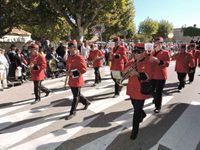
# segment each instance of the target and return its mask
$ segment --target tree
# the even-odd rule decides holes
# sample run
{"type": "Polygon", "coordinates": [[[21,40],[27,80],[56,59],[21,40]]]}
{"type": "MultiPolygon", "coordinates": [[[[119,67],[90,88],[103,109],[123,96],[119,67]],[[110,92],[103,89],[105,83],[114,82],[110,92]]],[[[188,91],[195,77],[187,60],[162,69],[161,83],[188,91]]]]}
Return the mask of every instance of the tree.
{"type": "Polygon", "coordinates": [[[105,26],[106,31],[103,34],[103,39],[105,39],[107,40],[116,35],[120,36],[124,38],[132,38],[135,32],[134,19],[134,14],[135,14],[134,10],[133,1],[131,0],[126,0],[118,1],[120,0],[115,0],[114,4],[108,9],[111,11],[104,10],[100,16],[93,22],[91,26],[93,26],[97,24],[104,24],[105,26]]]}
{"type": "Polygon", "coordinates": [[[0,38],[5,35],[11,31],[13,27],[16,27],[20,25],[18,24],[22,24],[21,23],[26,21],[25,14],[27,13],[23,8],[21,4],[21,1],[19,0],[11,1],[13,0],[1,0],[0,3],[0,38]]]}
{"type": "Polygon", "coordinates": [[[185,27],[181,29],[183,30],[183,35],[186,36],[194,37],[195,36],[200,36],[200,28],[192,27],[186,27],[188,28],[185,27]]]}
{"type": "Polygon", "coordinates": [[[158,29],[158,22],[153,20],[148,17],[148,18],[144,20],[144,21],[140,23],[139,28],[139,33],[147,35],[147,36],[152,37],[155,33],[156,35],[156,33],[158,29]]]}
{"type": "Polygon", "coordinates": [[[168,34],[173,32],[173,25],[166,20],[161,20],[158,24],[158,29],[156,35],[157,36],[162,36],[163,38],[167,38],[168,36],[168,34]]]}

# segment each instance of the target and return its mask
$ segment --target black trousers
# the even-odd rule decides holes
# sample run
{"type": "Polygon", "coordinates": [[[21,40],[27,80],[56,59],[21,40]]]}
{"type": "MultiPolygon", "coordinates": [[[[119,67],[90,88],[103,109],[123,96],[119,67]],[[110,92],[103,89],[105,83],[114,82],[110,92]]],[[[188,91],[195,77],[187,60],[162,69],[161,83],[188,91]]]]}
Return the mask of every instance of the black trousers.
{"type": "Polygon", "coordinates": [[[195,69],[194,72],[190,73],[188,73],[189,81],[190,83],[194,81],[195,69]]]}
{"type": "Polygon", "coordinates": [[[34,85],[34,90],[35,98],[36,100],[40,100],[41,99],[41,95],[40,97],[41,94],[41,91],[46,93],[49,92],[49,89],[43,86],[42,84],[42,80],[38,81],[33,81],[34,85]]]}
{"type": "Polygon", "coordinates": [[[72,106],[70,111],[70,115],[73,114],[77,113],[76,112],[76,109],[79,102],[79,101],[84,105],[88,105],[86,104],[90,103],[88,99],[84,97],[81,93],[81,87],[70,87],[73,95],[73,99],[72,106]]]}
{"type": "Polygon", "coordinates": [[[165,85],[166,80],[158,80],[152,79],[152,87],[153,93],[152,93],[154,104],[155,102],[155,108],[157,109],[161,109],[162,101],[162,95],[163,89],[165,85]]]}
{"type": "Polygon", "coordinates": [[[101,77],[99,69],[101,67],[96,67],[94,68],[95,72],[94,70],[95,78],[95,83],[100,83],[101,81],[101,77]]]}
{"type": "Polygon", "coordinates": [[[185,73],[181,73],[177,72],[177,77],[179,81],[179,84],[178,89],[181,89],[185,87],[186,77],[187,74],[185,73]]]}
{"type": "Polygon", "coordinates": [[[115,95],[119,95],[122,88],[122,87],[123,86],[119,85],[120,81],[120,79],[117,79],[113,78],[112,74],[111,72],[111,77],[115,83],[115,95]]]}
{"type": "Polygon", "coordinates": [[[145,100],[141,100],[131,99],[132,104],[134,109],[133,119],[132,126],[132,134],[134,131],[134,134],[137,134],[139,130],[139,124],[142,116],[143,118],[144,114],[145,116],[146,114],[143,109],[144,103],[145,100]]]}

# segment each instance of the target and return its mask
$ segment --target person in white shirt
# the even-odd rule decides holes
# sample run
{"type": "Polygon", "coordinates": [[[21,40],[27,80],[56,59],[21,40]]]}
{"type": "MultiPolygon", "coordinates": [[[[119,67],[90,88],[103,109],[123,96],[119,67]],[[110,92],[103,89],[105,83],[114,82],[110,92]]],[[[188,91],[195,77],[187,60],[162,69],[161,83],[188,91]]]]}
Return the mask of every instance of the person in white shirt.
{"type": "Polygon", "coordinates": [[[9,65],[7,60],[4,54],[5,50],[0,48],[0,90],[4,90],[2,89],[7,88],[7,74],[6,70],[8,69],[9,65]]]}
{"type": "Polygon", "coordinates": [[[81,55],[85,58],[83,59],[87,60],[89,53],[90,48],[87,42],[85,41],[83,41],[81,48],[81,55]]]}

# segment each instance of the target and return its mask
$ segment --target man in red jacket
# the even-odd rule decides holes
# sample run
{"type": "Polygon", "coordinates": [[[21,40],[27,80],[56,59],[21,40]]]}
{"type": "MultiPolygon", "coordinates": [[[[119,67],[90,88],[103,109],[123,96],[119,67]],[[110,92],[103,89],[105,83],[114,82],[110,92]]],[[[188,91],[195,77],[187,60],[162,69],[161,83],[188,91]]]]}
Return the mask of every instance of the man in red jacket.
{"type": "Polygon", "coordinates": [[[185,87],[185,83],[187,72],[188,74],[191,70],[191,68],[194,68],[195,64],[194,60],[193,59],[192,53],[186,51],[187,47],[187,45],[185,44],[181,44],[179,51],[179,53],[178,53],[173,56],[172,55],[172,59],[176,61],[175,70],[177,72],[177,76],[179,81],[178,89],[180,93],[181,89],[185,87]]]}
{"type": "Polygon", "coordinates": [[[167,79],[167,68],[169,65],[170,59],[170,55],[168,51],[162,49],[163,42],[163,38],[161,37],[156,37],[154,41],[154,47],[153,56],[158,58],[157,64],[155,64],[153,74],[152,80],[153,88],[153,101],[155,104],[155,108],[154,112],[157,113],[159,113],[161,108],[162,102],[162,95],[163,89],[165,85],[165,83],[167,79]]]}
{"type": "MultiPolygon", "coordinates": [[[[134,51],[134,58],[129,61],[124,70],[124,72],[125,72],[134,66],[135,66],[133,70],[132,68],[130,72],[129,70],[129,75],[127,87],[127,95],[129,95],[131,99],[132,104],[134,109],[133,119],[131,136],[129,137],[133,140],[136,139],[137,136],[139,131],[139,125],[143,120],[145,118],[146,114],[143,109],[144,104],[145,100],[151,96],[150,93],[152,92],[147,93],[143,91],[142,90],[142,84],[147,82],[151,83],[151,80],[153,72],[154,62],[154,58],[146,53],[145,54],[144,45],[143,43],[143,47],[141,43],[139,44],[135,44],[134,51]]],[[[143,87],[146,88],[147,88],[147,86],[143,87]]]]}
{"type": "Polygon", "coordinates": [[[30,65],[32,81],[34,82],[34,87],[35,101],[31,104],[34,104],[40,101],[41,99],[40,94],[40,90],[46,93],[46,96],[48,96],[50,92],[50,90],[46,88],[41,84],[45,77],[45,73],[44,71],[46,68],[46,60],[44,56],[40,54],[39,55],[38,49],[39,51],[39,45],[35,44],[32,44],[30,47],[31,53],[32,55],[30,61],[30,65]]]}
{"type": "Polygon", "coordinates": [[[66,62],[66,67],[67,73],[65,73],[69,76],[68,85],[70,86],[73,96],[72,108],[71,106],[70,114],[66,117],[66,120],[70,119],[74,117],[76,113],[76,109],[79,101],[84,105],[85,105],[84,110],[87,109],[90,104],[89,100],[82,95],[81,92],[81,87],[84,85],[83,74],[86,72],[87,68],[86,62],[83,56],[79,54],[79,50],[77,48],[77,42],[74,40],[73,40],[68,43],[69,54],[70,53],[66,62]]]}
{"type": "Polygon", "coordinates": [[[188,52],[191,53],[193,62],[195,63],[195,65],[193,68],[191,65],[188,73],[189,79],[189,84],[193,82],[196,68],[197,64],[198,57],[199,53],[200,52],[196,50],[196,44],[194,43],[190,43],[190,45],[188,47],[188,52]]]}
{"type": "Polygon", "coordinates": [[[100,73],[99,68],[102,67],[103,63],[102,60],[104,56],[103,52],[100,50],[96,48],[98,47],[94,44],[91,45],[91,51],[90,49],[88,60],[93,62],[92,63],[92,64],[95,71],[94,73],[95,75],[95,82],[93,86],[94,86],[99,83],[101,82],[101,77],[100,73]]]}
{"type": "Polygon", "coordinates": [[[115,83],[115,93],[113,97],[115,98],[119,96],[122,86],[120,86],[121,74],[124,69],[125,63],[129,62],[128,61],[127,54],[127,49],[123,46],[121,44],[120,38],[118,37],[116,37],[114,38],[115,46],[112,50],[110,54],[111,68],[110,67],[111,73],[112,78],[115,83]]]}

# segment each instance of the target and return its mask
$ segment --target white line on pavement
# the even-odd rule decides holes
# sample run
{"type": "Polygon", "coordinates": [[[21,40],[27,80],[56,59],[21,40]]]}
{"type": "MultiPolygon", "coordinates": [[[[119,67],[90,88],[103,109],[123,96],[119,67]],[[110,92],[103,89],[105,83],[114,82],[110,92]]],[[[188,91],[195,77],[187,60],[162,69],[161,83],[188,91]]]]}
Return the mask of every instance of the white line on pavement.
{"type": "Polygon", "coordinates": [[[74,135],[84,128],[87,125],[98,117],[98,115],[92,118],[85,120],[77,124],[70,126],[65,129],[65,128],[58,130],[54,132],[38,138],[12,148],[9,148],[9,150],[20,150],[24,149],[35,150],[52,150],[59,146],[61,143],[69,139],[74,135]],[[60,134],[61,133],[63,134],[60,134]]]}

